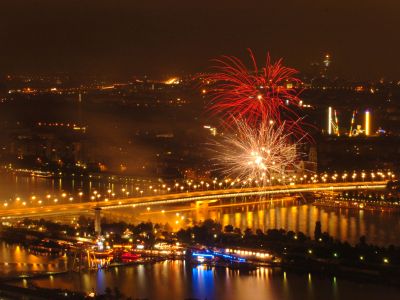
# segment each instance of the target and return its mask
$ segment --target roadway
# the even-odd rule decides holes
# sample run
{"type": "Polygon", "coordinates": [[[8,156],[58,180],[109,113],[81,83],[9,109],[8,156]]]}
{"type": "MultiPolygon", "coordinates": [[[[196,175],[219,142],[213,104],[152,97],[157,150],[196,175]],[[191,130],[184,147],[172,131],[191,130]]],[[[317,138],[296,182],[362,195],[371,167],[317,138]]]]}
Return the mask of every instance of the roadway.
{"type": "Polygon", "coordinates": [[[4,220],[8,218],[21,218],[66,215],[70,214],[75,215],[89,212],[98,206],[104,209],[114,209],[128,207],[134,207],[158,205],[165,205],[178,203],[204,201],[216,199],[220,199],[249,196],[260,196],[293,193],[348,190],[363,189],[385,189],[387,181],[346,182],[282,185],[260,187],[238,188],[215,190],[208,190],[158,195],[105,200],[75,203],[55,204],[43,206],[26,207],[13,209],[11,208],[4,208],[0,210],[0,218],[4,220]]]}

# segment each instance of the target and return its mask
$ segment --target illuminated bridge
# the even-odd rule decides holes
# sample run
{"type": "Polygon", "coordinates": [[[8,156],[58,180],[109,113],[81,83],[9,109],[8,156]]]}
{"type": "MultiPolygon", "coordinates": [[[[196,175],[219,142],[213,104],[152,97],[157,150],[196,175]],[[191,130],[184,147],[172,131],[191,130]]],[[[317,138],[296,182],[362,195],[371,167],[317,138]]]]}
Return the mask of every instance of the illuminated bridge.
{"type": "Polygon", "coordinates": [[[385,189],[387,181],[370,181],[368,182],[347,182],[325,183],[302,184],[288,185],[281,185],[262,187],[236,188],[228,189],[187,192],[150,196],[115,199],[109,200],[74,203],[58,204],[10,209],[2,209],[0,212],[0,218],[15,218],[38,217],[57,215],[78,214],[91,211],[98,206],[103,209],[117,209],[126,207],[134,207],[183,203],[240,197],[273,195],[293,193],[304,193],[351,190],[362,189],[385,189]]]}

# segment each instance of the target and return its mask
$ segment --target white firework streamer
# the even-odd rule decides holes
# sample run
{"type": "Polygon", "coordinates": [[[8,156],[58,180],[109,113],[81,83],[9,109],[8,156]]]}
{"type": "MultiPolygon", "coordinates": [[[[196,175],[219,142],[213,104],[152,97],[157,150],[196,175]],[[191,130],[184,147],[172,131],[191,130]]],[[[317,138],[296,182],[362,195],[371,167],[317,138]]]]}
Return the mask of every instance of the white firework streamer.
{"type": "Polygon", "coordinates": [[[219,168],[229,177],[244,180],[257,180],[263,185],[270,183],[272,178],[284,177],[290,169],[296,169],[298,161],[300,157],[299,148],[300,139],[296,140],[292,133],[285,133],[285,124],[276,124],[273,122],[264,122],[255,127],[251,126],[244,122],[236,120],[234,128],[236,129],[235,134],[229,134],[224,136],[221,141],[217,142],[215,147],[216,153],[215,159],[219,168]]]}

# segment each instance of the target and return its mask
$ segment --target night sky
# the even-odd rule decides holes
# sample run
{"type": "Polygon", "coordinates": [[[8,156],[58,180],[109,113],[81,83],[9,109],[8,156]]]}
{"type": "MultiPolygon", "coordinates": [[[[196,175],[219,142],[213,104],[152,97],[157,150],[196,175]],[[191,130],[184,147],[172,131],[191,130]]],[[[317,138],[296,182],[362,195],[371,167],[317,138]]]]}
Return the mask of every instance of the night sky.
{"type": "Polygon", "coordinates": [[[35,73],[64,71],[68,72],[151,75],[162,76],[187,73],[205,70],[210,66],[210,59],[223,54],[233,54],[245,59],[247,47],[253,48],[260,60],[268,49],[274,57],[284,57],[287,64],[305,71],[310,62],[318,60],[326,51],[332,55],[336,72],[349,79],[376,79],[382,77],[400,79],[400,64],[399,60],[400,46],[400,2],[396,0],[290,0],[283,1],[189,0],[174,1],[156,0],[103,0],[0,0],[0,73],[11,72],[28,72],[35,73]]]}

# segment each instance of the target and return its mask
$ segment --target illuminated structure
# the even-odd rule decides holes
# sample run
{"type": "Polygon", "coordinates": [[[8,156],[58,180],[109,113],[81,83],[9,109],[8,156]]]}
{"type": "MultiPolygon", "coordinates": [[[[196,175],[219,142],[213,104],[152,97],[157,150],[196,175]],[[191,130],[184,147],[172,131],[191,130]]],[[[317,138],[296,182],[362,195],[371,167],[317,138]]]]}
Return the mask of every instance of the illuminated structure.
{"type": "Polygon", "coordinates": [[[22,207],[16,208],[12,205],[4,206],[0,211],[0,218],[7,218],[19,219],[30,218],[42,218],[46,216],[53,216],[74,215],[81,214],[99,207],[103,210],[150,206],[184,203],[218,199],[231,199],[237,197],[275,195],[291,193],[308,193],[326,191],[336,191],[364,189],[386,189],[387,181],[398,177],[394,173],[389,172],[386,174],[382,174],[372,182],[370,177],[362,179],[365,181],[356,181],[360,178],[360,174],[347,177],[345,181],[340,181],[338,177],[325,174],[319,176],[316,174],[308,178],[304,176],[278,178],[277,184],[268,186],[259,186],[257,182],[258,178],[242,181],[222,181],[217,184],[214,189],[201,190],[192,188],[191,190],[181,188],[176,190],[172,189],[170,194],[163,194],[143,196],[127,197],[125,193],[122,198],[116,197],[112,199],[102,199],[97,202],[92,201],[84,202],[71,202],[63,204],[54,205],[53,202],[48,204],[40,203],[34,206],[26,206],[26,202],[20,203],[21,199],[16,200],[22,207]]]}
{"type": "Polygon", "coordinates": [[[328,126],[327,130],[329,135],[330,135],[334,134],[338,136],[340,135],[339,128],[339,122],[336,110],[333,110],[332,107],[328,107],[328,118],[327,123],[328,121],[328,126]]]}
{"type": "Polygon", "coordinates": [[[239,257],[235,255],[231,255],[224,253],[207,249],[203,249],[205,250],[199,250],[191,253],[192,257],[199,262],[202,263],[208,259],[208,260],[212,260],[216,258],[218,258],[229,261],[230,262],[236,262],[241,263],[246,262],[246,259],[244,258],[239,257]]]}
{"type": "Polygon", "coordinates": [[[165,81],[164,84],[169,85],[173,85],[180,84],[180,82],[181,82],[179,78],[175,77],[174,77],[172,78],[171,78],[165,81]]]}
{"type": "Polygon", "coordinates": [[[332,120],[333,122],[332,113],[332,107],[329,106],[328,109],[328,134],[331,135],[332,133],[332,120]]]}
{"type": "Polygon", "coordinates": [[[370,114],[369,110],[366,110],[365,113],[365,135],[368,136],[370,135],[370,128],[371,130],[370,121],[370,114]]]}
{"type": "Polygon", "coordinates": [[[353,136],[353,129],[355,121],[355,117],[357,113],[357,112],[355,109],[352,114],[351,122],[350,127],[349,133],[349,137],[353,136]]]}
{"type": "Polygon", "coordinates": [[[322,62],[321,75],[322,77],[326,77],[328,72],[329,67],[331,63],[331,58],[329,54],[326,54],[324,57],[323,61],[322,62]]]}
{"type": "Polygon", "coordinates": [[[339,125],[339,120],[337,115],[337,111],[335,109],[334,111],[334,122],[333,127],[335,135],[340,136],[339,125]]]}
{"type": "Polygon", "coordinates": [[[324,58],[323,63],[326,69],[327,68],[328,68],[331,62],[331,59],[329,54],[326,54],[324,58]]]}

